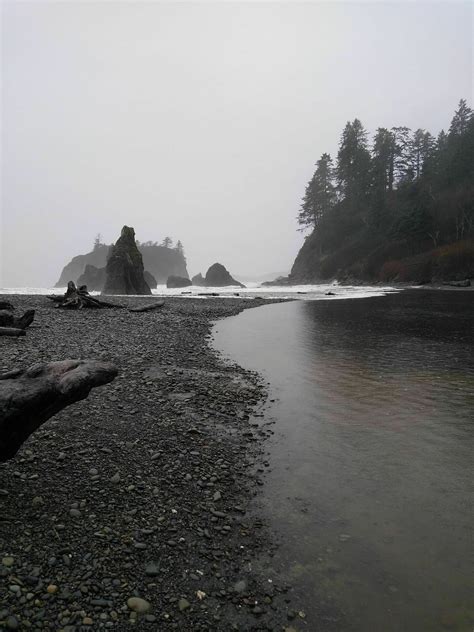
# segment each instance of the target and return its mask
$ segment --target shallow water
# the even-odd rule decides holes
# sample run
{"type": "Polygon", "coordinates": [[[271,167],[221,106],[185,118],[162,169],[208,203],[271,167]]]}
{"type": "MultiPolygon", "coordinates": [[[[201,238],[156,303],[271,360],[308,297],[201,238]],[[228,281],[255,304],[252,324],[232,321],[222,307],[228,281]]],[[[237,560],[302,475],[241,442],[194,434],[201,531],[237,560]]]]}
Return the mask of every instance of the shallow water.
{"type": "Polygon", "coordinates": [[[283,544],[273,562],[296,587],[307,615],[305,629],[371,632],[471,631],[473,627],[472,579],[472,509],[469,494],[472,465],[474,406],[474,293],[450,291],[406,291],[399,294],[351,301],[302,301],[254,308],[215,325],[215,346],[241,365],[262,372],[271,383],[271,397],[276,399],[265,415],[265,421],[274,420],[275,437],[267,443],[271,468],[262,491],[263,508],[283,544]]]}

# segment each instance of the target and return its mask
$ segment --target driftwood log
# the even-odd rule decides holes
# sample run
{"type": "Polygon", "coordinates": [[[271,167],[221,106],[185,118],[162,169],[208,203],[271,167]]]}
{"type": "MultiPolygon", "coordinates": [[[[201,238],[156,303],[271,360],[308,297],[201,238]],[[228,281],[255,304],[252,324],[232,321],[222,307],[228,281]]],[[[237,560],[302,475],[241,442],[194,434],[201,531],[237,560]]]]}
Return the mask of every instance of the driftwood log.
{"type": "Polygon", "coordinates": [[[64,408],[87,397],[91,389],[111,382],[118,374],[117,368],[110,363],[88,360],[67,360],[35,365],[26,370],[16,370],[0,375],[0,463],[13,458],[26,439],[40,426],[51,417],[64,408]]]}
{"type": "Polygon", "coordinates": [[[9,327],[0,327],[0,336],[17,337],[26,335],[26,333],[25,329],[9,327]]]}
{"type": "Polygon", "coordinates": [[[165,304],[165,300],[159,300],[154,303],[145,305],[145,306],[133,308],[129,309],[130,312],[146,312],[155,310],[161,308],[165,304]]]}
{"type": "Polygon", "coordinates": [[[35,315],[35,310],[28,310],[20,317],[16,317],[13,305],[6,301],[0,301],[0,327],[21,329],[25,329],[33,322],[35,315]]]}
{"type": "Polygon", "coordinates": [[[105,308],[119,308],[124,307],[121,305],[102,301],[90,295],[85,285],[77,287],[73,281],[69,281],[65,295],[50,295],[46,297],[56,303],[56,307],[75,310],[85,308],[92,308],[96,309],[105,308]]]}

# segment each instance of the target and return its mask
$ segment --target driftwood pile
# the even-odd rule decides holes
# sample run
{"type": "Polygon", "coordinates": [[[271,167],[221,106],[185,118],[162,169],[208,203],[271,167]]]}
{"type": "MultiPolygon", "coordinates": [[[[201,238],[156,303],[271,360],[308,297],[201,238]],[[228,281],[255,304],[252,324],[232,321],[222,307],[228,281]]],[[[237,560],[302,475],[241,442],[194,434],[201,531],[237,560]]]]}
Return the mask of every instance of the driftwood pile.
{"type": "Polygon", "coordinates": [[[111,382],[118,374],[117,368],[110,363],[88,360],[67,360],[35,365],[26,370],[13,370],[0,376],[0,463],[13,458],[25,440],[41,425],[58,412],[69,405],[87,397],[91,389],[111,382]]]}
{"type": "Polygon", "coordinates": [[[14,312],[14,308],[12,304],[6,301],[0,301],[0,336],[22,336],[26,334],[27,327],[33,322],[35,315],[35,310],[27,310],[21,317],[17,317],[14,312]]]}
{"type": "Polygon", "coordinates": [[[78,309],[89,308],[97,309],[104,308],[120,308],[124,306],[103,301],[102,301],[90,295],[86,285],[82,285],[77,288],[73,281],[69,281],[65,295],[50,295],[46,297],[56,303],[55,307],[74,310],[78,309]]]}

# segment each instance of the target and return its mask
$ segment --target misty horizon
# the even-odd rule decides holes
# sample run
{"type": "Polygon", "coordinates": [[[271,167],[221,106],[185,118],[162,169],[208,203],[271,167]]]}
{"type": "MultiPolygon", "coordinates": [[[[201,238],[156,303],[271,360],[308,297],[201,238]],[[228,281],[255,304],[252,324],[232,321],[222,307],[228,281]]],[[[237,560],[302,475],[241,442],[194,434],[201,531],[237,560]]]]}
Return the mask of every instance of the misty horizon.
{"type": "Polygon", "coordinates": [[[335,156],[341,131],[347,121],[359,117],[372,136],[378,126],[402,125],[425,128],[435,134],[447,127],[459,98],[472,98],[472,7],[471,3],[367,4],[358,3],[266,4],[77,4],[4,2],[2,6],[2,216],[0,286],[52,286],[71,257],[91,251],[95,235],[100,232],[105,243],[115,243],[124,224],[133,226],[139,241],[161,241],[167,234],[183,243],[190,275],[205,271],[215,261],[221,262],[234,275],[253,277],[277,271],[289,271],[304,239],[296,220],[304,189],[322,152],[335,156]]]}

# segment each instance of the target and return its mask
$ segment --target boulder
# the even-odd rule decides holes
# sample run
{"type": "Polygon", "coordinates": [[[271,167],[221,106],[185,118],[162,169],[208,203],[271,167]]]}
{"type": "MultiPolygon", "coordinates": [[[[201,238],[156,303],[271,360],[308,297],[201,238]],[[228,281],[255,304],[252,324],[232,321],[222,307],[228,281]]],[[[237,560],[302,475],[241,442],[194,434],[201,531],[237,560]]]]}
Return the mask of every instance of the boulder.
{"type": "Polygon", "coordinates": [[[23,443],[35,430],[51,417],[67,406],[87,397],[92,388],[111,382],[117,375],[117,369],[113,364],[89,360],[66,360],[62,361],[35,365],[26,370],[19,369],[0,375],[0,463],[13,458],[23,443]]]}
{"type": "Polygon", "coordinates": [[[230,274],[223,265],[219,263],[214,263],[208,270],[206,274],[205,281],[205,285],[209,287],[237,286],[242,288],[246,287],[244,285],[232,278],[230,274]]]}
{"type": "Polygon", "coordinates": [[[105,283],[106,273],[106,267],[100,268],[90,264],[86,264],[84,271],[77,280],[77,286],[86,285],[90,291],[102,291],[105,283]]]}
{"type": "Polygon", "coordinates": [[[172,276],[169,276],[166,283],[168,289],[169,288],[178,288],[187,287],[192,285],[192,282],[188,279],[183,277],[171,275],[172,276]]]}
{"type": "Polygon", "coordinates": [[[158,284],[156,279],[155,278],[151,273],[146,270],[144,272],[144,278],[146,282],[151,289],[156,289],[158,284]]]}
{"type": "Polygon", "coordinates": [[[192,280],[192,285],[201,287],[205,286],[205,280],[201,273],[198,274],[192,277],[191,282],[192,280]]]}
{"type": "Polygon", "coordinates": [[[101,294],[110,295],[151,295],[151,290],[144,277],[144,269],[142,257],[135,240],[135,232],[133,228],[125,226],[122,229],[120,237],[112,248],[106,267],[106,278],[104,288],[101,294]]]}

